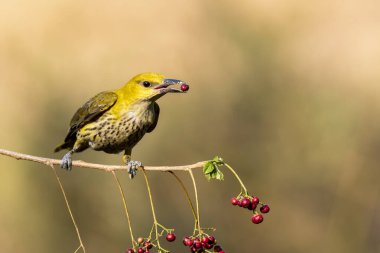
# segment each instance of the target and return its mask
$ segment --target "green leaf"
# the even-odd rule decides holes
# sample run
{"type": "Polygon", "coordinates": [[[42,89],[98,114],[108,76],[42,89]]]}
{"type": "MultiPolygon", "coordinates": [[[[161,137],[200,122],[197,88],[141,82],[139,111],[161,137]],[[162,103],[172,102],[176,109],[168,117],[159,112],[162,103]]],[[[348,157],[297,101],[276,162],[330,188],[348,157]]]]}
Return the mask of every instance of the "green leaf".
{"type": "Polygon", "coordinates": [[[219,170],[219,166],[225,165],[224,164],[224,162],[222,158],[218,156],[215,156],[213,159],[205,163],[203,170],[204,174],[207,179],[207,180],[214,179],[220,180],[224,180],[224,176],[222,172],[219,170]]]}
{"type": "Polygon", "coordinates": [[[214,164],[212,162],[208,162],[204,167],[204,174],[210,174],[214,172],[215,168],[214,164]]]}
{"type": "Polygon", "coordinates": [[[216,175],[215,179],[220,180],[224,180],[224,176],[222,172],[219,170],[218,170],[216,174],[216,175]]]}
{"type": "Polygon", "coordinates": [[[219,161],[223,161],[224,160],[220,157],[218,156],[215,156],[212,161],[219,162],[219,161]]]}
{"type": "Polygon", "coordinates": [[[217,156],[215,156],[212,161],[217,165],[220,166],[224,165],[224,161],[221,157],[217,156]]]}

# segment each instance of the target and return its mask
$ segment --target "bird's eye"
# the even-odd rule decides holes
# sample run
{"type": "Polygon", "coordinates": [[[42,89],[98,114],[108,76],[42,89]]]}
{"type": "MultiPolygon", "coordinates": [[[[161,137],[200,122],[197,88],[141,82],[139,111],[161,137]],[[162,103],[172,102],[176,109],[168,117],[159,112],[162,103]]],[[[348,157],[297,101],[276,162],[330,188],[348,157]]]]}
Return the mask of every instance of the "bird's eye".
{"type": "Polygon", "coordinates": [[[143,86],[147,88],[151,86],[151,83],[149,81],[145,81],[141,84],[143,84],[143,86]]]}

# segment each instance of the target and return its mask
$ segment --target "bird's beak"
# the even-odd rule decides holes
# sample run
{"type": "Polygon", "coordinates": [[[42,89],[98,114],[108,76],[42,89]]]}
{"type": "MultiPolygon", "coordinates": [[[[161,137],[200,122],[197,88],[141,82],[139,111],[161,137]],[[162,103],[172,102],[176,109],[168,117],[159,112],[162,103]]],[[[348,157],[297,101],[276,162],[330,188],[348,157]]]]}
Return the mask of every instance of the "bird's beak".
{"type": "Polygon", "coordinates": [[[187,91],[187,90],[172,88],[168,86],[174,85],[178,85],[182,86],[183,85],[188,85],[183,81],[175,79],[164,79],[162,84],[160,84],[153,88],[159,90],[160,94],[171,93],[182,93],[187,91]]]}

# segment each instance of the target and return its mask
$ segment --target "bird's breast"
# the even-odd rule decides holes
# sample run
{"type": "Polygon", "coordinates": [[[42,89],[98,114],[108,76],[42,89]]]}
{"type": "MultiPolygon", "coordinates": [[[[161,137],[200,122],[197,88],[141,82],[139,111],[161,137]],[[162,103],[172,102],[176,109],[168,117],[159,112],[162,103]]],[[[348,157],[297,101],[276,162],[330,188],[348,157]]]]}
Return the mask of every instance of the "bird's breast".
{"type": "Polygon", "coordinates": [[[154,116],[155,118],[153,107],[142,105],[144,106],[133,106],[126,110],[120,111],[117,115],[109,111],[102,115],[97,121],[90,124],[83,128],[83,131],[78,132],[79,138],[83,137],[88,139],[89,146],[96,150],[102,150],[108,153],[118,153],[127,149],[131,149],[139,142],[146,132],[149,127],[154,121],[154,116]]]}

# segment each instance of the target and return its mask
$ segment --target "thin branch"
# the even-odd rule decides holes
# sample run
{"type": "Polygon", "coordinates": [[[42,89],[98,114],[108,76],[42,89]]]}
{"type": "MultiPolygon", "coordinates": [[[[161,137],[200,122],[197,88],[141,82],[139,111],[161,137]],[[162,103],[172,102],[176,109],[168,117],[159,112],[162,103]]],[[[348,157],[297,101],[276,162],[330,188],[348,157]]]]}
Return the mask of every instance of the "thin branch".
{"type": "Polygon", "coordinates": [[[184,192],[189,204],[192,211],[192,212],[195,222],[196,226],[198,223],[197,216],[189,194],[183,182],[173,171],[169,171],[170,174],[174,176],[178,183],[179,183],[181,187],[184,192]]]}
{"type": "Polygon", "coordinates": [[[58,175],[53,165],[50,165],[54,173],[58,183],[60,187],[60,189],[63,195],[65,202],[67,208],[71,219],[75,228],[78,239],[80,244],[76,251],[74,253],[78,252],[78,251],[81,247],[83,251],[83,253],[86,253],[85,247],[82,241],[78,226],[77,225],[70,207],[66,194],[59,176],[58,175]]]}
{"type": "Polygon", "coordinates": [[[195,179],[194,177],[191,169],[188,170],[188,171],[191,177],[193,184],[195,195],[196,208],[197,216],[198,233],[202,233],[200,222],[200,218],[199,205],[198,196],[198,192],[196,184],[195,179]]]}
{"type": "Polygon", "coordinates": [[[233,174],[239,182],[241,186],[242,192],[243,190],[244,195],[248,195],[248,193],[247,189],[238,175],[235,171],[229,164],[225,163],[224,164],[233,174]]]}
{"type": "Polygon", "coordinates": [[[125,195],[120,182],[115,172],[113,170],[112,172],[113,176],[116,182],[120,192],[122,199],[126,216],[128,223],[128,225],[130,233],[132,245],[131,245],[135,250],[135,246],[133,233],[132,229],[131,220],[130,218],[126,200],[125,195]]]}
{"type": "MultiPolygon", "coordinates": [[[[0,149],[0,154],[14,158],[18,160],[24,160],[31,161],[43,164],[50,166],[51,165],[60,165],[61,160],[41,157],[24,154],[3,149],[0,149]]],[[[82,161],[77,160],[72,162],[72,167],[77,167],[93,169],[101,170],[106,172],[110,172],[120,170],[128,170],[127,166],[108,165],[89,163],[82,161]]],[[[188,171],[189,169],[202,168],[207,161],[202,161],[190,165],[176,166],[144,166],[143,170],[158,171],[188,171]]]]}
{"type": "Polygon", "coordinates": [[[189,194],[183,182],[173,171],[169,171],[169,173],[170,173],[175,177],[177,181],[181,186],[185,194],[189,204],[192,211],[192,212],[194,219],[194,231],[195,231],[199,228],[198,223],[199,225],[198,218],[198,217],[196,213],[193,205],[189,194]]]}

